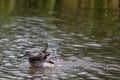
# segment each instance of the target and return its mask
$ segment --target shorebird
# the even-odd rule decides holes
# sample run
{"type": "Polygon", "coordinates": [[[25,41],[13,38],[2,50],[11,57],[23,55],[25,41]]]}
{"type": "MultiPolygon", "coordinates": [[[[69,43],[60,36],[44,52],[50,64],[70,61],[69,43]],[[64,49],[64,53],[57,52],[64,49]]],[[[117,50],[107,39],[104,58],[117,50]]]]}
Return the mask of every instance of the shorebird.
{"type": "Polygon", "coordinates": [[[18,57],[21,58],[27,56],[28,57],[28,61],[30,64],[32,68],[32,66],[45,67],[50,67],[50,68],[54,67],[54,62],[47,60],[47,58],[50,54],[51,53],[47,52],[48,44],[46,44],[46,48],[40,53],[38,55],[34,55],[31,51],[27,51],[26,50],[25,55],[18,57]]]}

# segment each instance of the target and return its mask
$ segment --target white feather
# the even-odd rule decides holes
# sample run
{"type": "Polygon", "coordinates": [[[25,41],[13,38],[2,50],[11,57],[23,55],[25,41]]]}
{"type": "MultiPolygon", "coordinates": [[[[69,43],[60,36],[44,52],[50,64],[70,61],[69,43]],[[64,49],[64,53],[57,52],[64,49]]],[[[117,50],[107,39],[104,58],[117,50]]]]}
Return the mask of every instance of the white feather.
{"type": "Polygon", "coordinates": [[[48,63],[49,62],[44,62],[42,66],[44,67],[53,68],[54,68],[54,64],[48,63]]]}

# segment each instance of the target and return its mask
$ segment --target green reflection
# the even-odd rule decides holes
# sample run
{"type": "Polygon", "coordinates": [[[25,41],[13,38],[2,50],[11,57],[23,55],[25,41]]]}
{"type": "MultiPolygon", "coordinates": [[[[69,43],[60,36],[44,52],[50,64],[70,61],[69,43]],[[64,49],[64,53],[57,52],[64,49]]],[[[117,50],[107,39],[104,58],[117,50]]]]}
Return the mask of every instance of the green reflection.
{"type": "Polygon", "coordinates": [[[12,12],[15,6],[14,7],[15,3],[14,5],[15,0],[7,0],[9,1],[4,0],[0,0],[0,11],[1,9],[0,14],[0,23],[2,24],[8,22],[9,24],[10,21],[9,16],[12,15],[12,12]]]}
{"type": "Polygon", "coordinates": [[[0,0],[0,25],[5,25],[13,22],[17,19],[18,15],[20,17],[34,16],[41,17],[45,16],[49,18],[50,18],[51,23],[56,25],[61,29],[66,31],[70,33],[70,32],[74,32],[79,33],[81,29],[87,34],[90,35],[96,35],[96,37],[98,33],[99,36],[105,35],[105,34],[114,32],[117,28],[110,28],[107,26],[113,24],[108,24],[111,20],[115,21],[115,20],[119,19],[119,12],[117,11],[113,12],[110,10],[116,7],[117,10],[119,6],[119,0],[18,0],[0,0]],[[54,17],[60,20],[62,22],[56,21],[52,21],[54,17]],[[60,23],[63,22],[63,24],[60,23]],[[86,26],[88,27],[85,27],[86,26]],[[108,30],[109,28],[109,31],[108,30]],[[96,33],[97,31],[97,34],[96,33]]]}

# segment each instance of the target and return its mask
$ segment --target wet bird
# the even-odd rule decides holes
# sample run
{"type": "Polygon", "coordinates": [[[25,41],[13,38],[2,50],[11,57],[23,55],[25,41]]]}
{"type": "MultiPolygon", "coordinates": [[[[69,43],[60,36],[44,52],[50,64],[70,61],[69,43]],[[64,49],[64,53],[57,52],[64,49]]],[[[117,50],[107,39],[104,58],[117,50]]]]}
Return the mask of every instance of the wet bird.
{"type": "Polygon", "coordinates": [[[40,59],[40,60],[47,59],[47,56],[51,55],[49,54],[51,53],[47,52],[48,44],[46,42],[46,47],[41,53],[37,55],[40,59]]]}
{"type": "Polygon", "coordinates": [[[28,60],[31,66],[45,67],[52,67],[50,68],[54,67],[54,62],[47,60],[47,58],[50,54],[51,53],[47,52],[48,44],[46,44],[46,47],[42,52],[35,56],[31,51],[27,51],[26,50],[25,55],[18,57],[21,58],[27,56],[28,58],[28,60]]]}

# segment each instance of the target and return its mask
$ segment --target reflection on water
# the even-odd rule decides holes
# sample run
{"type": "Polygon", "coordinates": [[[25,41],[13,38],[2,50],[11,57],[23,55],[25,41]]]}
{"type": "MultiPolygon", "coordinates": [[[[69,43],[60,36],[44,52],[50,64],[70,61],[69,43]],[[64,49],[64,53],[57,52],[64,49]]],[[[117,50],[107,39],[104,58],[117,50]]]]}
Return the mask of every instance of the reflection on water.
{"type": "Polygon", "coordinates": [[[92,1],[87,0],[83,1],[84,0],[74,0],[73,2],[69,1],[61,0],[48,0],[50,1],[38,0],[36,2],[33,0],[21,0],[17,2],[16,0],[10,0],[7,2],[0,0],[1,4],[0,9],[1,10],[0,15],[0,44],[0,80],[37,80],[41,79],[42,80],[59,80],[57,79],[66,80],[112,80],[119,80],[120,68],[120,50],[119,52],[120,47],[119,42],[120,44],[120,35],[119,11],[113,9],[113,8],[118,9],[117,4],[117,0],[112,0],[108,3],[115,3],[108,6],[106,0],[102,0],[101,3],[104,3],[98,5],[99,1],[91,0],[92,1]],[[30,68],[28,67],[29,63],[28,63],[26,58],[18,59],[17,57],[21,55],[20,53],[26,50],[30,50],[36,54],[42,51],[46,42],[50,45],[48,51],[51,52],[49,59],[55,62],[55,69],[45,68],[35,68],[37,67],[30,68]],[[89,4],[90,1],[91,5],[89,8],[89,5],[85,6],[85,4],[89,4]],[[112,9],[108,7],[112,6],[112,9]]]}

